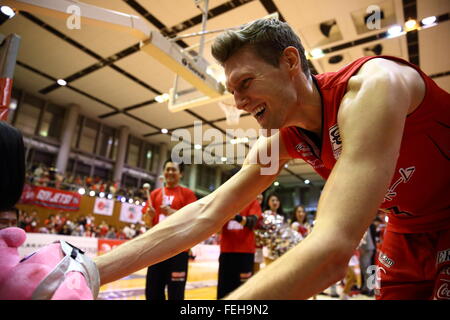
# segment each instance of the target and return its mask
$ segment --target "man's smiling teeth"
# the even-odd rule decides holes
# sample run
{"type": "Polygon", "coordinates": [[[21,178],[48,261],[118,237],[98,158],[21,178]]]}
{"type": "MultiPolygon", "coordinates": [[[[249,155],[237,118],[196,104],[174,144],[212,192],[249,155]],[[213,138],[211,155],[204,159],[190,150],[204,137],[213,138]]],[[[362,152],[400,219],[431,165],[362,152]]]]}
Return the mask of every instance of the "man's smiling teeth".
{"type": "Polygon", "coordinates": [[[262,105],[258,107],[252,111],[252,116],[256,117],[256,115],[262,111],[266,110],[265,109],[265,104],[262,104],[262,105]]]}

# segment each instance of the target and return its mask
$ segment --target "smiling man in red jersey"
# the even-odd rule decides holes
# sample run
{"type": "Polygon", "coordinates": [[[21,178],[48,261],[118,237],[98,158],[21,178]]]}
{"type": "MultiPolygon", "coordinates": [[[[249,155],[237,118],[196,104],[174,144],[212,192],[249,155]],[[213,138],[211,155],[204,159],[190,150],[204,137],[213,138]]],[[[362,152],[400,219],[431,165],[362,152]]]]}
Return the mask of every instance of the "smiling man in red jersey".
{"type": "MultiPolygon", "coordinates": [[[[152,207],[147,207],[147,212],[152,222],[152,226],[155,226],[174,213],[185,206],[197,200],[194,192],[189,189],[178,185],[182,176],[184,167],[184,163],[177,163],[171,160],[167,160],[164,164],[163,169],[163,173],[165,184],[160,188],[153,190],[150,195],[152,207]]],[[[185,288],[188,270],[188,249],[170,258],[153,265],[148,268],[146,280],[146,300],[165,300],[165,289],[167,286],[168,300],[184,300],[185,288]]]]}
{"type": "Polygon", "coordinates": [[[396,57],[384,56],[362,57],[334,72],[311,76],[300,39],[286,23],[271,19],[260,19],[241,29],[223,33],[213,42],[212,53],[225,69],[228,91],[233,94],[238,108],[250,112],[264,129],[281,129],[268,137],[262,137],[249,153],[240,171],[211,194],[183,208],[142,236],[96,259],[103,284],[182,251],[210,236],[274,181],[286,162],[298,157],[311,165],[327,181],[320,197],[314,229],[306,239],[253,277],[227,297],[231,299],[306,299],[344,278],[349,259],[381,206],[390,216],[381,252],[377,259],[380,282],[377,299],[449,299],[450,274],[450,199],[447,194],[450,187],[449,153],[450,147],[450,96],[416,66],[396,57]],[[266,163],[253,161],[261,151],[274,150],[273,145],[279,145],[278,151],[270,154],[279,161],[277,173],[263,174],[266,163]]]}

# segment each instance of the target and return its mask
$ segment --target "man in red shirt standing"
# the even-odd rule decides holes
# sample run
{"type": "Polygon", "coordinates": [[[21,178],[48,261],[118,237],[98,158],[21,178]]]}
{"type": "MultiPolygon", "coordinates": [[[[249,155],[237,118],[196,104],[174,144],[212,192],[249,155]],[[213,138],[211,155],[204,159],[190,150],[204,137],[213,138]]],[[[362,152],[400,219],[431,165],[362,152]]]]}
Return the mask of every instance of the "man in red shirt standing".
{"type": "MultiPolygon", "coordinates": [[[[165,186],[152,191],[150,197],[151,206],[147,204],[145,214],[149,215],[153,227],[183,207],[197,200],[195,194],[190,190],[179,185],[180,180],[183,172],[183,163],[178,164],[168,159],[164,164],[163,173],[165,180],[165,186]]],[[[173,257],[158,263],[148,268],[146,280],[146,300],[165,300],[165,287],[167,286],[169,300],[184,300],[184,294],[187,277],[188,267],[188,249],[173,257]]]]}
{"type": "Polygon", "coordinates": [[[217,294],[217,299],[221,299],[234,290],[252,276],[255,251],[255,235],[253,231],[257,224],[258,219],[262,213],[261,208],[257,199],[252,202],[232,219],[223,226],[220,239],[220,250],[217,294]]]}

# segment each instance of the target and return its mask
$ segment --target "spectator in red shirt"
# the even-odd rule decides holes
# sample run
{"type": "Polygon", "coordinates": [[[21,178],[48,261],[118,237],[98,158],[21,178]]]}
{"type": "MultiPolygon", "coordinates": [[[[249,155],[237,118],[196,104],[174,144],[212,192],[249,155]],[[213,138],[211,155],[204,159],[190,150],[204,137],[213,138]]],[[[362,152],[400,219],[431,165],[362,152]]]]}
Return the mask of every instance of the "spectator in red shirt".
{"type": "Polygon", "coordinates": [[[107,233],[108,233],[109,229],[109,227],[107,223],[103,220],[100,225],[99,228],[99,237],[101,238],[105,238],[107,233]]]}
{"type": "Polygon", "coordinates": [[[232,219],[223,226],[220,239],[220,250],[217,293],[217,299],[221,299],[238,287],[253,275],[253,266],[255,254],[255,236],[253,231],[257,224],[257,222],[262,213],[259,202],[256,199],[251,203],[232,219]]]}
{"type": "MultiPolygon", "coordinates": [[[[152,191],[150,197],[151,206],[147,203],[145,214],[149,214],[152,226],[154,226],[183,207],[197,200],[195,194],[190,190],[179,185],[180,180],[183,172],[183,163],[176,163],[171,160],[167,160],[164,164],[163,168],[163,173],[165,181],[165,186],[152,191]]],[[[171,258],[151,266],[148,269],[146,281],[146,300],[165,300],[165,287],[168,286],[168,300],[184,300],[184,294],[188,269],[189,249],[171,258]]]]}

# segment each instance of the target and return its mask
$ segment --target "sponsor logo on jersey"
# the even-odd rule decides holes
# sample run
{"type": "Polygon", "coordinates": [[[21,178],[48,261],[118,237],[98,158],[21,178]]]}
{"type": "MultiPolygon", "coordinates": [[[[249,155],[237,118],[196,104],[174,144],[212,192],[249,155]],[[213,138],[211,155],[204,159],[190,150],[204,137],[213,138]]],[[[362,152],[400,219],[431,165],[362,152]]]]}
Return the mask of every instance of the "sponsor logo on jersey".
{"type": "Polygon", "coordinates": [[[411,166],[413,167],[404,168],[400,168],[398,171],[400,175],[400,176],[387,191],[387,192],[384,198],[383,202],[387,201],[391,201],[397,194],[398,193],[394,190],[402,183],[408,183],[416,169],[415,166],[411,166]]]}
{"type": "Polygon", "coordinates": [[[171,195],[164,195],[162,200],[162,204],[166,206],[171,206],[174,200],[175,196],[171,195]]]}
{"type": "Polygon", "coordinates": [[[448,280],[442,279],[441,281],[445,282],[441,284],[436,293],[436,298],[439,299],[450,300],[450,293],[449,284],[450,280],[448,280]]]}
{"type": "Polygon", "coordinates": [[[238,222],[234,220],[232,220],[228,222],[227,227],[228,230],[242,230],[244,227],[238,222]]]}
{"type": "Polygon", "coordinates": [[[310,148],[307,144],[303,143],[300,143],[296,145],[295,150],[300,153],[303,151],[308,152],[310,152],[310,148]]]}
{"type": "Polygon", "coordinates": [[[378,257],[378,260],[385,266],[389,268],[392,267],[392,266],[395,262],[384,253],[380,251],[380,253],[378,257]]]}
{"type": "Polygon", "coordinates": [[[329,135],[333,153],[335,159],[337,160],[339,157],[341,153],[342,149],[342,141],[340,135],[339,128],[337,124],[336,124],[330,128],[329,129],[329,135]]]}
{"type": "Polygon", "coordinates": [[[437,263],[438,265],[443,263],[446,262],[450,261],[450,249],[449,249],[442,251],[438,252],[437,259],[437,263]]]}
{"type": "Polygon", "coordinates": [[[295,150],[301,155],[303,160],[309,164],[314,168],[319,168],[324,167],[323,162],[322,164],[321,160],[316,158],[311,150],[310,146],[303,142],[296,145],[295,150]]]}

